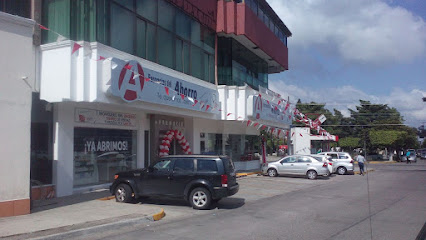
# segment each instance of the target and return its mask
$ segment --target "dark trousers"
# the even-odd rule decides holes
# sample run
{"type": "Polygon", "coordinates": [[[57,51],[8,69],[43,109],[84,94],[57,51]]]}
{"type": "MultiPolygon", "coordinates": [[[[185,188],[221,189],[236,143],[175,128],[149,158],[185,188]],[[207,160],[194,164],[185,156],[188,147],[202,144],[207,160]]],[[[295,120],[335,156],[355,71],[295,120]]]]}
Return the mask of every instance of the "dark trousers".
{"type": "Polygon", "coordinates": [[[360,162],[359,161],[358,166],[359,164],[360,174],[364,174],[365,170],[364,172],[364,163],[360,162]]]}

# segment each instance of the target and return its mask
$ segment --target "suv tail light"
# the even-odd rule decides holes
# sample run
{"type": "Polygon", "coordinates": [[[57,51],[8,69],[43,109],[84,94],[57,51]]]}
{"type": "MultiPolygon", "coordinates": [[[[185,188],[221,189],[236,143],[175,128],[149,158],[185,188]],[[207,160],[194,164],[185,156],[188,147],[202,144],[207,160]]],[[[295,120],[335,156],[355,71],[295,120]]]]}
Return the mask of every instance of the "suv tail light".
{"type": "Polygon", "coordinates": [[[221,181],[222,187],[227,187],[228,185],[228,177],[225,173],[224,175],[221,175],[221,181]]]}
{"type": "Polygon", "coordinates": [[[327,163],[325,163],[324,162],[323,167],[327,167],[327,163]]]}
{"type": "Polygon", "coordinates": [[[332,166],[333,165],[331,162],[328,164],[332,166]]]}
{"type": "Polygon", "coordinates": [[[353,159],[352,161],[351,159],[350,163],[354,163],[353,159]]]}

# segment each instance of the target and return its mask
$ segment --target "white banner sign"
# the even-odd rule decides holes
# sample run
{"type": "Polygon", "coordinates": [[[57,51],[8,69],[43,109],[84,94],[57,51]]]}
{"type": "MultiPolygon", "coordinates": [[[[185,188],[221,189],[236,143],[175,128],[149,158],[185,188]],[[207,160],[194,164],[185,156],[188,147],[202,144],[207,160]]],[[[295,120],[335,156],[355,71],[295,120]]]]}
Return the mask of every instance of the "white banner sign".
{"type": "Polygon", "coordinates": [[[159,72],[144,67],[138,62],[134,60],[129,61],[125,61],[115,58],[111,59],[117,66],[111,70],[111,83],[110,92],[115,96],[119,97],[124,101],[128,102],[141,101],[181,108],[218,114],[219,101],[217,89],[212,89],[205,87],[159,72]]]}
{"type": "Polygon", "coordinates": [[[127,126],[136,127],[136,114],[122,113],[88,109],[76,108],[75,115],[75,121],[77,122],[97,124],[101,124],[119,126],[127,126]]]}
{"type": "Polygon", "coordinates": [[[274,123],[289,125],[292,123],[292,117],[289,108],[285,109],[285,106],[275,104],[268,101],[257,96],[250,96],[247,101],[247,116],[252,119],[256,121],[257,120],[265,120],[274,123]]]}

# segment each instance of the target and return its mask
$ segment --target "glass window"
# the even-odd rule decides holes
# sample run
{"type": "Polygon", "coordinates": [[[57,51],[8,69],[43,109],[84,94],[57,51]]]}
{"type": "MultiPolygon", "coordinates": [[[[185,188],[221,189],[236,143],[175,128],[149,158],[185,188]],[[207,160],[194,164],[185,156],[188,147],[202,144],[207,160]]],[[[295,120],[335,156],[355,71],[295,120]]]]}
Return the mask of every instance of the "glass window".
{"type": "Polygon", "coordinates": [[[157,0],[138,0],[136,3],[136,12],[140,15],[149,20],[155,23],[157,22],[157,0]]]}
{"type": "Polygon", "coordinates": [[[223,141],[223,136],[222,134],[208,133],[206,137],[206,142],[205,151],[201,153],[204,154],[208,154],[223,155],[223,151],[222,147],[223,141]]]}
{"type": "Polygon", "coordinates": [[[260,8],[258,8],[258,15],[259,19],[263,22],[264,20],[264,13],[262,9],[260,8]]]}
{"type": "Polygon", "coordinates": [[[178,10],[177,9],[176,16],[176,34],[183,38],[187,40],[190,40],[191,34],[191,19],[189,16],[182,12],[178,10]]]}
{"type": "Polygon", "coordinates": [[[136,36],[136,55],[143,58],[146,58],[146,22],[140,19],[137,19],[136,36]]]}
{"type": "Polygon", "coordinates": [[[134,0],[115,0],[113,1],[133,11],[134,7],[134,0]]]}
{"type": "Polygon", "coordinates": [[[190,172],[194,171],[194,163],[193,159],[176,159],[174,165],[174,171],[190,171],[190,172]]]}
{"type": "Polygon", "coordinates": [[[197,46],[202,47],[203,47],[203,44],[201,40],[201,27],[200,23],[199,23],[195,21],[191,21],[191,42],[197,46]]]}
{"type": "Polygon", "coordinates": [[[211,83],[215,83],[215,59],[213,55],[209,55],[209,82],[211,83]]]}
{"type": "Polygon", "coordinates": [[[71,12],[70,10],[71,6],[71,2],[67,0],[59,0],[57,1],[43,1],[43,12],[46,14],[42,14],[42,21],[44,25],[54,31],[42,31],[43,37],[43,43],[51,42],[55,42],[59,36],[55,33],[58,33],[63,36],[69,38],[70,36],[70,16],[71,12]]]}
{"type": "Polygon", "coordinates": [[[158,42],[159,46],[161,46],[158,50],[158,63],[162,65],[171,68],[173,68],[174,58],[174,36],[170,33],[160,28],[158,28],[158,42]]]}
{"type": "Polygon", "coordinates": [[[156,163],[153,167],[154,171],[169,171],[171,167],[171,160],[169,159],[165,160],[163,160],[156,163]]]}
{"type": "Polygon", "coordinates": [[[111,9],[111,46],[115,48],[129,53],[133,53],[133,49],[134,39],[133,35],[134,29],[134,15],[130,12],[115,4],[112,4],[111,9]]]}
{"type": "Polygon", "coordinates": [[[281,162],[282,163],[295,163],[296,161],[296,157],[288,157],[284,158],[281,162]]]}
{"type": "Polygon", "coordinates": [[[176,44],[176,65],[175,70],[182,72],[183,72],[183,44],[182,40],[176,38],[175,40],[176,44]]]}
{"type": "Polygon", "coordinates": [[[190,73],[190,44],[185,42],[183,42],[183,63],[184,73],[189,75],[190,73]]]}
{"type": "Polygon", "coordinates": [[[156,62],[157,60],[157,50],[156,31],[156,26],[155,26],[151,24],[147,23],[147,27],[146,50],[147,59],[153,62],[156,62]]]}
{"type": "Polygon", "coordinates": [[[197,78],[202,79],[203,79],[203,61],[202,52],[200,48],[193,46],[191,48],[191,75],[197,78]]]}
{"type": "Polygon", "coordinates": [[[215,33],[211,31],[204,27],[203,28],[203,34],[204,48],[208,53],[213,54],[215,53],[215,33]]]}
{"type": "Polygon", "coordinates": [[[205,81],[210,82],[209,79],[209,56],[208,54],[204,52],[203,55],[203,75],[202,79],[207,80],[205,81]]]}
{"type": "Polygon", "coordinates": [[[218,171],[217,164],[215,160],[211,160],[199,159],[197,161],[197,171],[199,172],[203,171],[210,172],[216,172],[218,171]]]}
{"type": "Polygon", "coordinates": [[[168,30],[172,32],[174,32],[175,14],[175,7],[173,6],[169,3],[164,0],[159,0],[158,3],[158,12],[161,13],[158,17],[158,24],[168,30]]]}
{"type": "Polygon", "coordinates": [[[137,132],[129,130],[101,129],[97,128],[74,128],[74,186],[81,186],[108,183],[113,182],[115,173],[128,170],[135,169],[136,167],[137,132]]]}
{"type": "Polygon", "coordinates": [[[308,163],[313,162],[307,157],[298,157],[297,160],[297,162],[302,163],[308,163]]]}

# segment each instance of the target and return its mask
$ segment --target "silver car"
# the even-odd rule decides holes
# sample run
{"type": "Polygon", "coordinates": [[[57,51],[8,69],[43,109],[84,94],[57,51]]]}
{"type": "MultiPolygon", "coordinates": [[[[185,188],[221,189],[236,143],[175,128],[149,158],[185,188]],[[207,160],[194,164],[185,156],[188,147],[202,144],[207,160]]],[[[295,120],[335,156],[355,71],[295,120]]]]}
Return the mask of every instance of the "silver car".
{"type": "Polygon", "coordinates": [[[307,176],[308,179],[315,179],[319,176],[327,176],[331,173],[328,168],[328,162],[323,162],[310,156],[304,155],[291,155],[283,158],[277,161],[269,163],[263,166],[262,169],[263,174],[267,175],[271,177],[275,177],[282,174],[293,175],[302,175],[307,176]]]}
{"type": "MultiPolygon", "coordinates": [[[[407,152],[410,152],[409,159],[408,159],[411,163],[411,161],[416,162],[417,162],[417,160],[416,151],[413,149],[408,149],[407,152]]],[[[407,158],[405,153],[402,157],[401,161],[407,161],[407,158]]]]}
{"type": "Polygon", "coordinates": [[[322,152],[317,155],[321,155],[331,157],[331,160],[328,160],[332,163],[333,169],[330,173],[336,173],[340,175],[343,175],[347,173],[353,173],[354,169],[354,161],[350,155],[349,153],[343,152],[322,152]]]}

